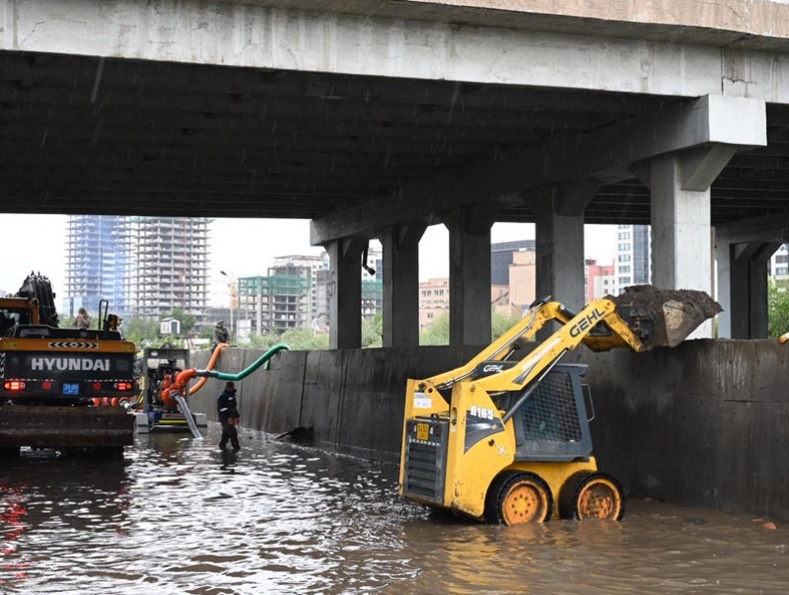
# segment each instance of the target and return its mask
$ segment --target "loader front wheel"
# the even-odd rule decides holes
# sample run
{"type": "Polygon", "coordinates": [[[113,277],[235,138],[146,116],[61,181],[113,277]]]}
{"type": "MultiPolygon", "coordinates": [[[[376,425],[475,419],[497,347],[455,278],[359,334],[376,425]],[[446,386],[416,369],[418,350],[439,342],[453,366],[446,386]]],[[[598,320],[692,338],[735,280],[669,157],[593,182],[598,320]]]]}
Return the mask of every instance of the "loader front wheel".
{"type": "Polygon", "coordinates": [[[620,521],[624,514],[624,498],[623,491],[618,481],[611,476],[603,473],[580,473],[572,477],[563,488],[560,497],[560,513],[563,518],[571,518],[579,520],[593,519],[610,520],[620,521]]]}
{"type": "Polygon", "coordinates": [[[500,475],[492,484],[488,492],[486,504],[486,521],[496,524],[515,525],[514,524],[544,522],[551,517],[553,506],[553,500],[550,489],[546,482],[536,474],[530,473],[513,472],[500,475]]]}

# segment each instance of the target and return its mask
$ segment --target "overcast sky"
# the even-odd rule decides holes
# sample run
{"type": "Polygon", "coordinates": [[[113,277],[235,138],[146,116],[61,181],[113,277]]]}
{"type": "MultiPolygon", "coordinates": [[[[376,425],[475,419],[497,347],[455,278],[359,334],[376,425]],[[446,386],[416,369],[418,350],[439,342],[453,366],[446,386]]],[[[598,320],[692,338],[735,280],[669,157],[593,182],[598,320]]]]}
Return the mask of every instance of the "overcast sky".
{"type": "MultiPolygon", "coordinates": [[[[226,279],[218,272],[222,269],[238,277],[265,274],[274,257],[295,254],[321,254],[322,248],[309,245],[309,222],[302,220],[217,219],[211,225],[211,257],[209,275],[211,282],[211,304],[222,305],[227,295],[226,279]]],[[[66,217],[59,215],[0,215],[6,257],[0,270],[0,291],[16,292],[27,274],[34,270],[50,277],[59,302],[65,291],[65,255],[66,217]]],[[[420,280],[447,275],[448,266],[448,236],[444,225],[428,227],[420,244],[420,280]]],[[[585,226],[585,255],[608,265],[613,261],[615,250],[614,226],[585,226]]],[[[492,242],[534,239],[534,226],[530,224],[494,224],[492,232],[492,242]]]]}

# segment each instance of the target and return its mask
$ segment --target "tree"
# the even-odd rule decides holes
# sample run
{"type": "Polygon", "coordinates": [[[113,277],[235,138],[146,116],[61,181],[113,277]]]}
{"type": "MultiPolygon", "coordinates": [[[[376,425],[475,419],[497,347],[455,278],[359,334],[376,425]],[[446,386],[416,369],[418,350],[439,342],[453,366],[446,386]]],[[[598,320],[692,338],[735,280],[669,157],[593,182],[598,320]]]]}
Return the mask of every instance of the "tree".
{"type": "Polygon", "coordinates": [[[362,319],[362,326],[361,330],[362,334],[361,343],[361,348],[369,348],[382,347],[383,343],[383,328],[382,313],[379,312],[372,317],[362,319]]]}
{"type": "Polygon", "coordinates": [[[498,339],[502,335],[513,326],[521,320],[518,317],[506,316],[494,310],[492,313],[492,340],[498,339]]]}
{"type": "MultiPolygon", "coordinates": [[[[448,345],[450,341],[450,327],[449,312],[445,312],[434,319],[432,326],[424,330],[420,334],[420,345],[448,345]]],[[[516,317],[508,317],[492,310],[491,317],[491,340],[495,340],[520,320],[516,317]]]]}
{"type": "Polygon", "coordinates": [[[123,326],[124,336],[126,340],[132,341],[139,346],[143,346],[158,345],[161,340],[158,335],[159,333],[159,326],[158,322],[152,319],[144,318],[135,318],[125,321],[123,326]]]}
{"type": "Polygon", "coordinates": [[[447,310],[434,319],[433,323],[430,327],[420,332],[419,341],[420,345],[449,345],[450,334],[449,313],[447,310]]]}
{"type": "Polygon", "coordinates": [[[770,279],[768,283],[768,336],[775,338],[789,331],[789,282],[784,280],[778,281],[774,279],[770,279]]]}

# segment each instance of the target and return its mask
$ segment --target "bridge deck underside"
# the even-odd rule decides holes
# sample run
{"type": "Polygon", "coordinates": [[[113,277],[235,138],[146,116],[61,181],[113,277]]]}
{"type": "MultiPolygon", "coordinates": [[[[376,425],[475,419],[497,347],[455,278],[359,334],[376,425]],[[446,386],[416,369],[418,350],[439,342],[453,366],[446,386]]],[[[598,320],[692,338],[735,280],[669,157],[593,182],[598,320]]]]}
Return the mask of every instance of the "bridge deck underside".
{"type": "MultiPolygon", "coordinates": [[[[624,119],[647,114],[684,100],[647,95],[322,74],[316,73],[148,62],[59,55],[0,52],[0,211],[19,213],[73,213],[318,219],[339,210],[366,202],[388,201],[413,183],[474,168],[482,172],[514,153],[532,154],[558,134],[570,138],[624,119]]],[[[768,146],[738,153],[712,186],[712,224],[789,211],[789,105],[767,105],[768,146]]],[[[636,178],[602,186],[586,210],[587,223],[649,223],[649,192],[636,178]]],[[[531,222],[535,216],[528,199],[512,199],[502,199],[498,221],[531,222]]],[[[524,160],[523,168],[541,168],[539,160],[524,160]]],[[[480,197],[480,202],[496,201],[495,197],[480,197]]]]}

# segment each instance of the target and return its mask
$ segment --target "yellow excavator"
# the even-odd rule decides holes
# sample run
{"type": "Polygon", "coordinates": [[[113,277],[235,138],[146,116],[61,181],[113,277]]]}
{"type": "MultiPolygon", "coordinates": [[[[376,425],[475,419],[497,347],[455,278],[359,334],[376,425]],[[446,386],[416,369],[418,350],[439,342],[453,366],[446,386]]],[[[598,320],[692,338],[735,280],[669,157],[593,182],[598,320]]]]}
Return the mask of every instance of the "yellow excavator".
{"type": "Polygon", "coordinates": [[[706,320],[722,310],[705,292],[690,290],[658,290],[646,284],[629,288],[621,295],[594,300],[576,314],[557,301],[543,300],[533,303],[521,320],[462,367],[425,379],[410,379],[407,383],[399,484],[400,495],[405,499],[482,521],[509,525],[560,518],[620,520],[624,512],[624,494],[617,479],[597,470],[589,427],[592,394],[582,382],[586,365],[561,363],[560,358],[583,343],[594,352],[626,347],[640,353],[656,347],[674,347],[706,320]],[[555,322],[560,327],[542,342],[533,341],[538,331],[555,322]]]}

